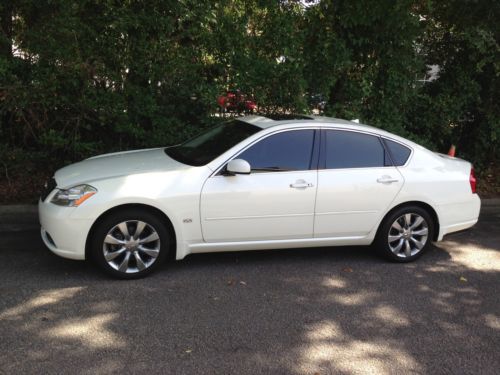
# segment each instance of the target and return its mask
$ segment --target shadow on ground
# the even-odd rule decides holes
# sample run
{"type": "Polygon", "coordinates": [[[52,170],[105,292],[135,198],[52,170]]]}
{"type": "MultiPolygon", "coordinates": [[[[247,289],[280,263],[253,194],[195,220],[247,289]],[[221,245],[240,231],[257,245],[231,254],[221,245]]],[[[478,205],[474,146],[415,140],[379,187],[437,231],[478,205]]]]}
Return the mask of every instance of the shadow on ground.
{"type": "Polygon", "coordinates": [[[493,230],[500,222],[499,214],[493,213],[484,216],[474,231],[457,235],[435,247],[418,262],[406,265],[387,263],[374,256],[370,248],[309,249],[196,255],[170,265],[148,279],[127,282],[108,279],[86,263],[69,261],[55,257],[44,249],[35,231],[4,234],[0,249],[0,373],[99,373],[252,374],[416,373],[497,373],[499,367],[500,309],[498,286],[500,266],[500,235],[493,230]]]}

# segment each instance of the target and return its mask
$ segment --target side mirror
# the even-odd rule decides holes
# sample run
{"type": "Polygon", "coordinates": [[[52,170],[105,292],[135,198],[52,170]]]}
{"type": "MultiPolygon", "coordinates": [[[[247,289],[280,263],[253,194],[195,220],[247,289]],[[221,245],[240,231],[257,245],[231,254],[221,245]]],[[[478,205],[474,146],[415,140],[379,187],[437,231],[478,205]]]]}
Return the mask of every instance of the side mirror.
{"type": "Polygon", "coordinates": [[[229,161],[227,165],[226,166],[226,170],[227,174],[231,175],[238,174],[250,174],[251,170],[251,166],[250,165],[246,160],[240,159],[234,159],[230,161],[229,161]]]}

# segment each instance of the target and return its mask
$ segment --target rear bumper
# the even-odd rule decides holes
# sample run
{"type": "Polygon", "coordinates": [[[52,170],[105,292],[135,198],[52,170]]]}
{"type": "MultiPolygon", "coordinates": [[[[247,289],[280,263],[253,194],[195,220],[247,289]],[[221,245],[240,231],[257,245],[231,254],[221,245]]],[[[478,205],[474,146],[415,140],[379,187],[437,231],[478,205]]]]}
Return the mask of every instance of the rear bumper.
{"type": "Polygon", "coordinates": [[[447,227],[443,229],[441,236],[442,237],[437,240],[441,240],[444,236],[458,232],[462,232],[472,227],[477,223],[478,219],[462,223],[455,224],[447,227]]]}
{"type": "Polygon", "coordinates": [[[438,241],[441,241],[445,235],[456,232],[468,229],[474,226],[477,222],[480,214],[481,202],[479,197],[477,194],[473,194],[471,199],[465,202],[454,204],[450,204],[439,206],[440,216],[440,229],[438,237],[438,241]]]}
{"type": "Polygon", "coordinates": [[[85,247],[88,234],[92,225],[92,220],[80,219],[71,218],[72,214],[76,208],[58,206],[49,202],[45,202],[39,201],[38,207],[41,230],[41,237],[46,246],[55,254],[65,258],[80,260],[85,259],[85,247]]]}

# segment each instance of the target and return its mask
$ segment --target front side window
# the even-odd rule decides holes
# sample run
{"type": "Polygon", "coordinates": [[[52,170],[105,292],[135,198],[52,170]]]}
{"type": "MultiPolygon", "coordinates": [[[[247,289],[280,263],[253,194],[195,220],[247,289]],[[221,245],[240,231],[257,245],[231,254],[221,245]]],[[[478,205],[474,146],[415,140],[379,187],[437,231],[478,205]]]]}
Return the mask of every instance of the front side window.
{"type": "Polygon", "coordinates": [[[201,166],[210,162],[231,148],[252,135],[262,130],[262,129],[254,125],[238,120],[233,120],[219,125],[184,143],[178,146],[170,147],[165,149],[166,154],[172,158],[182,163],[194,166],[201,166]]]}
{"type": "Polygon", "coordinates": [[[267,137],[252,146],[240,154],[237,158],[246,160],[250,165],[253,171],[259,172],[274,171],[283,171],[306,170],[311,169],[311,162],[314,139],[314,129],[306,130],[295,130],[278,133],[267,137]]]}
{"type": "Polygon", "coordinates": [[[383,167],[391,164],[387,154],[384,149],[378,137],[366,134],[348,131],[334,130],[327,130],[325,142],[325,165],[326,169],[354,168],[379,167],[383,167]]]}

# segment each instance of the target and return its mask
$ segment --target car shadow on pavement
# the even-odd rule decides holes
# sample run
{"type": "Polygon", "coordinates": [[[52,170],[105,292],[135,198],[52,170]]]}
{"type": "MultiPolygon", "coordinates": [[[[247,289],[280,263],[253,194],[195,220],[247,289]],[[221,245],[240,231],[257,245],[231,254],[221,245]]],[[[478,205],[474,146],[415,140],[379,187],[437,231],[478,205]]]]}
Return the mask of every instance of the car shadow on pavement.
{"type": "Polygon", "coordinates": [[[485,233],[489,228],[486,224],[469,233],[461,234],[434,247],[417,262],[406,264],[389,263],[377,257],[369,247],[323,248],[191,255],[182,261],[168,264],[151,277],[133,281],[120,281],[107,278],[88,263],[64,260],[52,255],[44,248],[35,232],[5,235],[0,250],[0,373],[128,373],[281,374],[386,373],[495,373],[500,366],[498,347],[500,327],[499,301],[497,292],[500,267],[500,241],[485,233]]]}

